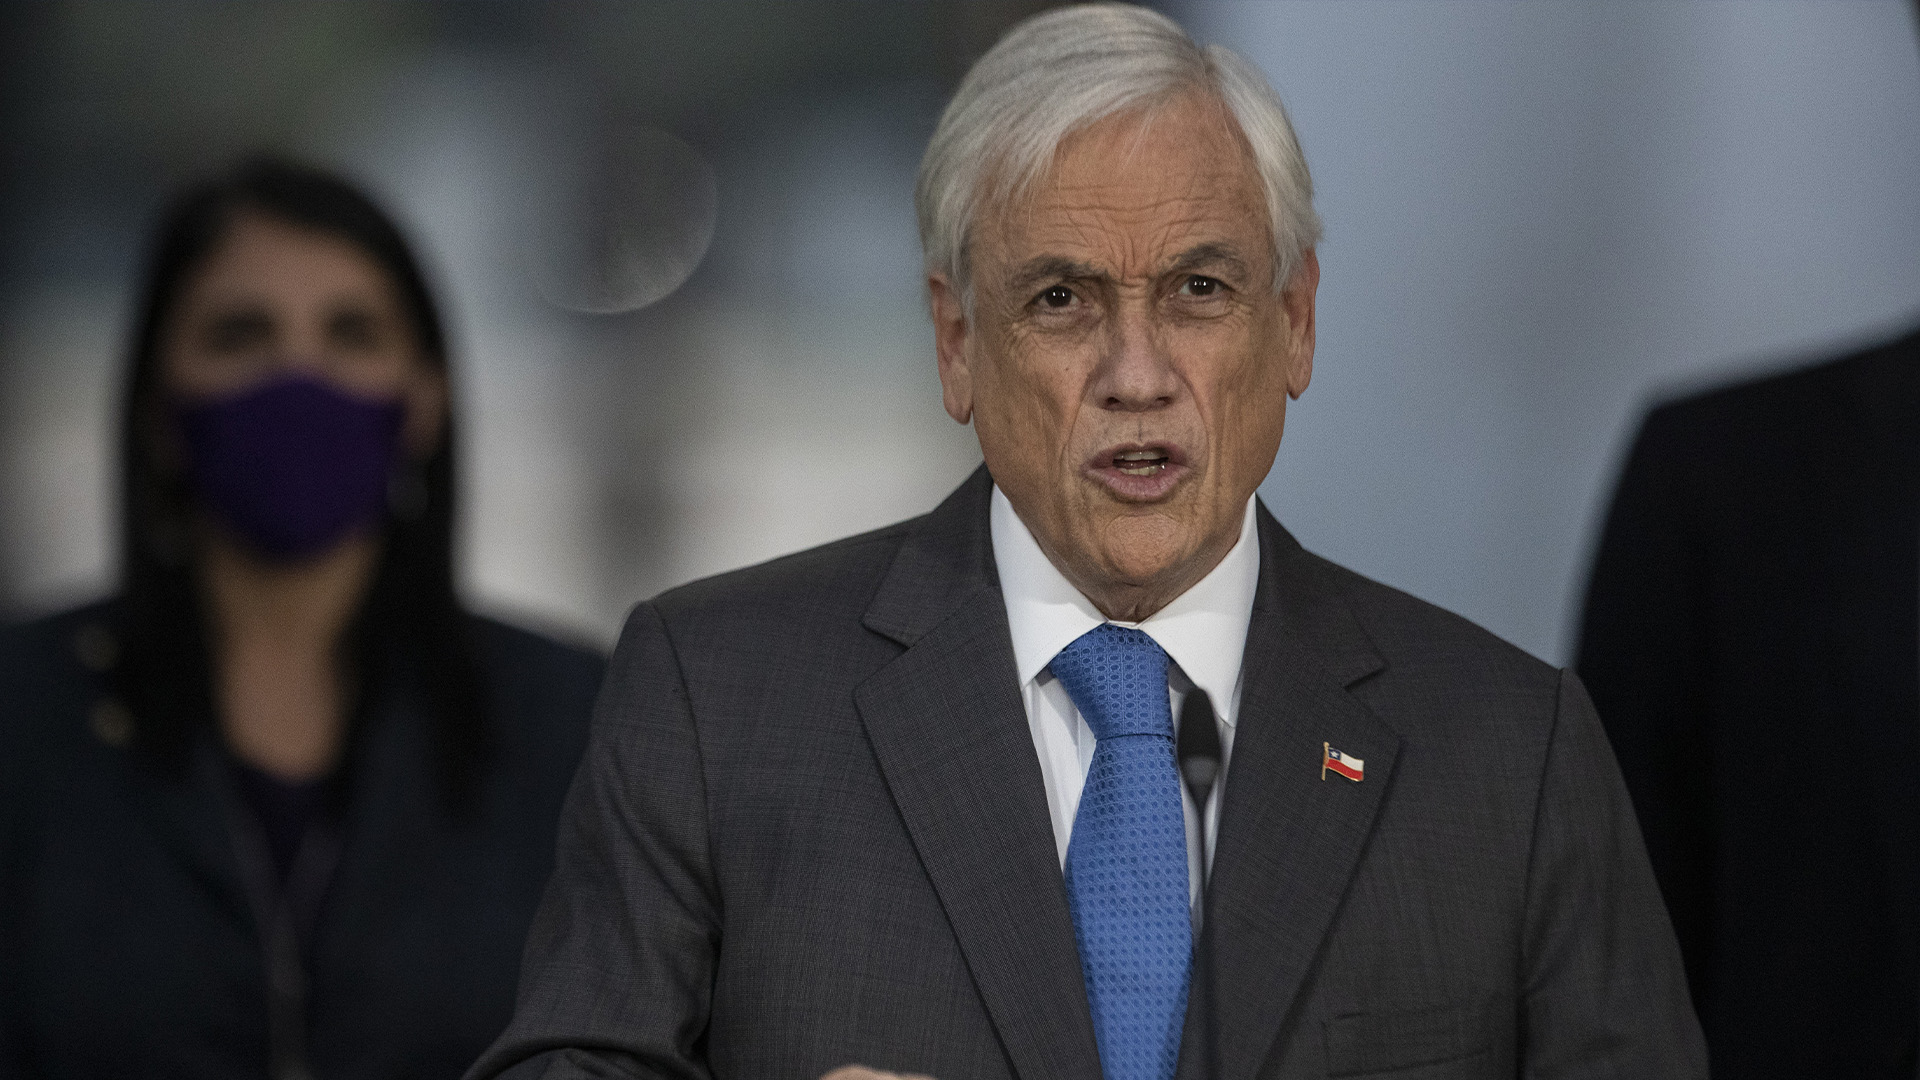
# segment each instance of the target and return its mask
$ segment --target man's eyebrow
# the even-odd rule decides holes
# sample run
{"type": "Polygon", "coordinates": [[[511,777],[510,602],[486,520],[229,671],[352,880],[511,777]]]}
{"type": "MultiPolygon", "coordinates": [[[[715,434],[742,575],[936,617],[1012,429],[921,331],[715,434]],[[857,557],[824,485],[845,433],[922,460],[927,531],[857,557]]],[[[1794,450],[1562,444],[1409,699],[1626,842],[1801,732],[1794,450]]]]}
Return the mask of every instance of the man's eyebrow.
{"type": "MultiPolygon", "coordinates": [[[[1057,255],[1041,255],[1028,260],[1009,278],[1009,291],[1017,295],[1032,291],[1043,284],[1067,280],[1105,279],[1108,275],[1090,263],[1057,255]]],[[[1175,256],[1162,274],[1192,273],[1209,268],[1219,268],[1229,273],[1243,278],[1250,273],[1250,268],[1234,246],[1227,243],[1210,242],[1197,245],[1175,256]]]]}
{"type": "Polygon", "coordinates": [[[1103,277],[1103,273],[1088,263],[1059,256],[1042,255],[1029,260],[1017,270],[1010,280],[1010,290],[1016,294],[1022,294],[1043,284],[1063,280],[1082,280],[1103,277]]]}
{"type": "Polygon", "coordinates": [[[1250,267],[1234,246],[1226,243],[1211,242],[1198,245],[1177,255],[1169,265],[1166,273],[1171,274],[1194,272],[1208,267],[1221,267],[1230,273],[1243,278],[1250,274],[1250,267]]]}

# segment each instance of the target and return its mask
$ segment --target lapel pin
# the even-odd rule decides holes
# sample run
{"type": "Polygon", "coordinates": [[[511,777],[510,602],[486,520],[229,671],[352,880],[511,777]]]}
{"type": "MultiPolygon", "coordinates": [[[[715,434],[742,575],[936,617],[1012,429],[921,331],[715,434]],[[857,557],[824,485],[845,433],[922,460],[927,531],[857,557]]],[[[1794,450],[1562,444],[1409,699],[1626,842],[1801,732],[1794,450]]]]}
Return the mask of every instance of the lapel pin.
{"type": "Polygon", "coordinates": [[[1321,770],[1321,780],[1325,780],[1329,771],[1356,782],[1364,780],[1364,761],[1360,758],[1345,754],[1333,748],[1327,743],[1323,742],[1323,758],[1321,770]]]}

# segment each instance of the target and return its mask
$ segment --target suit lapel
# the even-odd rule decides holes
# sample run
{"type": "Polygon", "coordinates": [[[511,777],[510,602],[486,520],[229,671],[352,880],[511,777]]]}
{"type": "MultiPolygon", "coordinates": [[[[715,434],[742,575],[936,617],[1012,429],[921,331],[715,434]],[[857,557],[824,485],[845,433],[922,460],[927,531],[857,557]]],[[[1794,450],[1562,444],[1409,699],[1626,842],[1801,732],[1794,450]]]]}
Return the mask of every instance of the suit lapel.
{"type": "MultiPolygon", "coordinates": [[[[1349,686],[1385,665],[1317,560],[1307,553],[1261,509],[1262,576],[1248,635],[1241,704],[1225,791],[1203,945],[1212,966],[1220,1080],[1254,1077],[1307,979],[1364,848],[1390,784],[1401,740],[1348,691],[1349,686]],[[1364,780],[1357,783],[1320,770],[1324,744],[1364,760],[1364,780]]],[[[1204,1047],[1204,1028],[1189,1018],[1186,1060],[1190,1071],[1204,1047]]]]}
{"type": "Polygon", "coordinates": [[[221,752],[207,735],[194,739],[180,773],[156,771],[148,762],[130,761],[126,763],[146,825],[158,840],[235,920],[253,924],[254,913],[232,849],[231,811],[221,752]]]}
{"type": "Polygon", "coordinates": [[[855,700],[886,783],[953,929],[980,994],[1017,1073],[1029,1080],[1100,1080],[1099,1061],[1040,770],[1024,710],[1002,600],[992,562],[986,515],[990,481],[982,468],[907,540],[868,612],[865,624],[908,647],[904,653],[857,688],[855,700]]]}

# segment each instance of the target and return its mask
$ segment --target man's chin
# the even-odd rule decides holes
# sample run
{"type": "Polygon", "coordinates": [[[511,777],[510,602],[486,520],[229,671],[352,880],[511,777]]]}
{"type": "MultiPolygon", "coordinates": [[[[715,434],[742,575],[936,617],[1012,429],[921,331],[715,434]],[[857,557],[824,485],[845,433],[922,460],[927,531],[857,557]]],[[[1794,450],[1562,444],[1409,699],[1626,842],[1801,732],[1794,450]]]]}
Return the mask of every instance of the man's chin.
{"type": "Polygon", "coordinates": [[[1192,560],[1193,550],[1188,531],[1178,523],[1159,515],[1144,515],[1111,522],[1103,532],[1098,563],[1115,584],[1152,588],[1155,584],[1180,576],[1183,565],[1192,560]]]}

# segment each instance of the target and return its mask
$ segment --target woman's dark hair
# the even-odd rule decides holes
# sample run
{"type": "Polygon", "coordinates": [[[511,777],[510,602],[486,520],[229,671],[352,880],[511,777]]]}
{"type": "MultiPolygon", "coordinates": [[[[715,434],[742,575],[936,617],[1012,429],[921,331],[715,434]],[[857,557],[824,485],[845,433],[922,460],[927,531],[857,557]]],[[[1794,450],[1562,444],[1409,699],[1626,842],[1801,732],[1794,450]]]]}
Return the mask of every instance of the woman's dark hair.
{"type": "MultiPolygon", "coordinates": [[[[121,428],[122,526],[122,588],[115,619],[121,643],[117,690],[134,715],[137,744],[168,766],[181,767],[197,730],[215,717],[207,630],[191,547],[193,503],[182,469],[160,452],[172,415],[162,372],[162,342],[186,285],[227,238],[239,216],[255,215],[329,235],[354,245],[389,276],[426,362],[445,373],[447,361],[443,328],[426,283],[399,229],[368,197],[334,175],[275,159],[261,157],[183,191],[166,210],[150,251],[136,317],[121,428]]],[[[446,793],[456,807],[467,799],[488,751],[486,711],[468,618],[455,596],[452,559],[454,509],[453,424],[448,421],[431,452],[397,483],[385,523],[381,561],[346,638],[342,657],[353,681],[349,755],[370,707],[400,666],[414,673],[433,721],[446,793]]]]}

